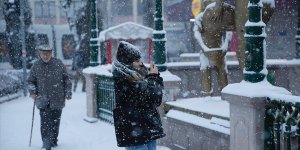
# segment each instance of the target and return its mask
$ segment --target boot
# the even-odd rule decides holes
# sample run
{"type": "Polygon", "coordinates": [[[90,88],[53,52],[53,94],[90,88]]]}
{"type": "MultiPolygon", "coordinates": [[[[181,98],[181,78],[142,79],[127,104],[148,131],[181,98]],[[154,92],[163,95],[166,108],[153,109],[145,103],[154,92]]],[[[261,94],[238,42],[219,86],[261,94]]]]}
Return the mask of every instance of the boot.
{"type": "Polygon", "coordinates": [[[52,146],[54,148],[58,146],[57,142],[52,142],[51,144],[51,148],[52,146]]]}
{"type": "Polygon", "coordinates": [[[49,147],[43,146],[41,150],[51,150],[51,147],[49,147]]]}

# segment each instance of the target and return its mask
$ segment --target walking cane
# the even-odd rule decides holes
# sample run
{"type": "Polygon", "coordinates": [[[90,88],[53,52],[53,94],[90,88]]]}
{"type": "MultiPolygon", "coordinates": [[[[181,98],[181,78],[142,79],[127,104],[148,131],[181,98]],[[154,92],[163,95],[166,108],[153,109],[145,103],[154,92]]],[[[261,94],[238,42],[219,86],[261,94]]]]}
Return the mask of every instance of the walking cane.
{"type": "Polygon", "coordinates": [[[33,108],[32,118],[31,131],[30,136],[29,147],[31,147],[31,143],[33,128],[34,121],[35,107],[35,101],[34,99],[33,108]]]}

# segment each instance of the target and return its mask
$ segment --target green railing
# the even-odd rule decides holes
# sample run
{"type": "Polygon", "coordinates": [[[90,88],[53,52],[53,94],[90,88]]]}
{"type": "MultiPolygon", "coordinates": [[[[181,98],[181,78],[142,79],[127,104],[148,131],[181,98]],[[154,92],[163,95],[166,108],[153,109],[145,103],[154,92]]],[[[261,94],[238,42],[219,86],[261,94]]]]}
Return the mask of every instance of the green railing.
{"type": "Polygon", "coordinates": [[[115,95],[114,82],[112,77],[111,76],[107,76],[99,75],[97,77],[97,86],[96,84],[97,90],[97,112],[97,116],[102,120],[111,123],[113,123],[113,118],[112,111],[115,107],[115,95]]]}
{"type": "Polygon", "coordinates": [[[290,150],[295,149],[300,150],[300,116],[299,112],[300,108],[300,97],[298,96],[293,96],[293,97],[298,99],[298,102],[290,102],[278,100],[272,100],[268,99],[267,106],[266,106],[265,129],[265,139],[264,144],[265,150],[281,150],[279,149],[290,150]]]}

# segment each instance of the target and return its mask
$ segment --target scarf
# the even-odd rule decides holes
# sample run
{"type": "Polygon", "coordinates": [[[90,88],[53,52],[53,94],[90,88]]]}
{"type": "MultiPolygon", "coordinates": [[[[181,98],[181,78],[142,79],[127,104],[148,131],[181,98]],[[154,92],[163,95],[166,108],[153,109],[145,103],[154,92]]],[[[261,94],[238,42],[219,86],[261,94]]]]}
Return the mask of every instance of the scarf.
{"type": "Polygon", "coordinates": [[[112,72],[113,76],[117,77],[124,78],[130,81],[140,81],[144,80],[145,77],[148,73],[148,71],[146,67],[144,65],[142,68],[138,69],[135,68],[130,65],[127,65],[120,62],[116,60],[115,60],[112,65],[112,72]]]}

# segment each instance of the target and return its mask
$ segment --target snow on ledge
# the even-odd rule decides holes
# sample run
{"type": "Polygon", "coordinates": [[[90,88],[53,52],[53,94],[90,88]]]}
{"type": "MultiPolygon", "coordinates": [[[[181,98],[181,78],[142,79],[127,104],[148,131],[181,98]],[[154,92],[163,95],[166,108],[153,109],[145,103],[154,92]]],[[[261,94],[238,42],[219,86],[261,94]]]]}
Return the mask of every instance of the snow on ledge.
{"type": "MultiPolygon", "coordinates": [[[[266,62],[267,66],[277,65],[280,66],[300,66],[300,59],[293,59],[289,60],[285,59],[267,59],[266,62]]],[[[166,63],[167,67],[184,67],[191,66],[196,67],[194,66],[199,66],[200,69],[200,61],[192,61],[190,62],[170,62],[166,63]]],[[[229,66],[233,66],[238,65],[238,61],[226,61],[226,65],[229,66]]]]}
{"type": "Polygon", "coordinates": [[[100,41],[104,41],[110,39],[144,39],[151,38],[153,33],[153,29],[133,22],[126,22],[109,28],[105,30],[101,31],[99,37],[100,41]]]}
{"type": "Polygon", "coordinates": [[[176,107],[193,111],[201,113],[204,113],[212,115],[217,116],[228,118],[230,117],[229,107],[229,103],[228,102],[221,99],[221,97],[196,97],[198,98],[179,99],[175,101],[170,101],[165,103],[168,104],[168,105],[176,107]],[[215,109],[210,109],[213,108],[215,109]]]}
{"type": "Polygon", "coordinates": [[[300,102],[300,96],[293,96],[289,91],[284,88],[271,85],[266,79],[262,81],[257,83],[253,83],[245,81],[244,80],[239,83],[230,84],[223,89],[222,92],[223,93],[231,94],[235,95],[239,95],[247,97],[252,97],[250,98],[257,97],[267,97],[271,99],[272,100],[282,100],[288,102],[297,103],[295,102],[300,102]]]}
{"type": "Polygon", "coordinates": [[[261,0],[262,4],[263,3],[269,4],[271,8],[275,8],[275,1],[273,0],[261,0]]]}
{"type": "Polygon", "coordinates": [[[175,110],[170,110],[166,115],[167,117],[182,121],[188,123],[198,126],[202,127],[215,131],[220,132],[225,134],[230,135],[230,128],[224,127],[223,125],[215,124],[217,123],[209,119],[202,118],[192,114],[190,114],[175,110]]]}
{"type": "Polygon", "coordinates": [[[107,64],[105,65],[101,65],[93,67],[88,67],[83,70],[83,73],[88,74],[94,74],[98,75],[111,76],[112,78],[112,66],[111,64],[107,64]]]}
{"type": "MultiPolygon", "coordinates": [[[[88,67],[83,70],[83,73],[87,74],[91,74],[102,75],[112,77],[112,66],[111,64],[107,64],[105,65],[101,65],[93,67],[88,67]]],[[[173,74],[167,70],[166,71],[160,72],[160,74],[164,81],[181,81],[181,79],[177,76],[173,74]]],[[[149,67],[150,66],[149,64],[145,64],[145,66],[149,67]]]]}
{"type": "Polygon", "coordinates": [[[176,81],[180,82],[181,80],[179,77],[173,74],[167,70],[166,71],[160,72],[160,75],[163,79],[163,81],[176,81]]]}
{"type": "MultiPolygon", "coordinates": [[[[105,75],[112,76],[111,71],[112,64],[107,64],[105,65],[101,65],[93,67],[88,67],[83,70],[84,73],[89,74],[105,75]]],[[[267,59],[266,61],[267,65],[277,65],[288,66],[292,66],[296,65],[296,66],[300,65],[300,59],[294,59],[290,60],[284,59],[267,59]]],[[[167,67],[176,67],[195,66],[199,66],[200,68],[200,63],[199,61],[196,61],[192,62],[172,62],[166,63],[167,67]]],[[[165,72],[161,72],[161,75],[165,81],[181,81],[181,79],[172,74],[168,71],[163,71],[165,72]]],[[[227,61],[226,64],[229,65],[238,65],[238,61],[227,61]]],[[[150,66],[149,64],[145,64],[145,66],[149,67],[150,66]]]]}

